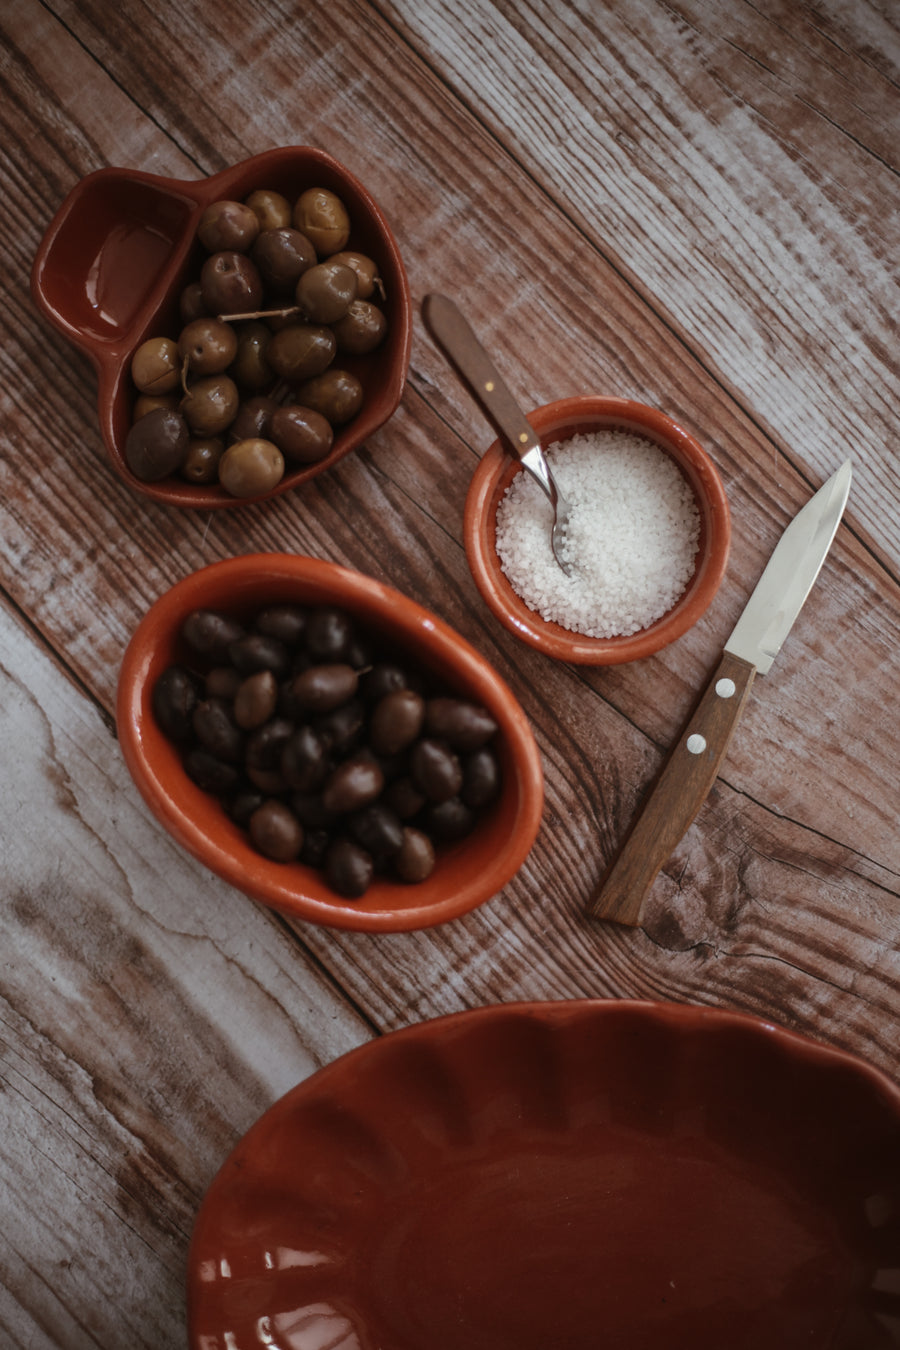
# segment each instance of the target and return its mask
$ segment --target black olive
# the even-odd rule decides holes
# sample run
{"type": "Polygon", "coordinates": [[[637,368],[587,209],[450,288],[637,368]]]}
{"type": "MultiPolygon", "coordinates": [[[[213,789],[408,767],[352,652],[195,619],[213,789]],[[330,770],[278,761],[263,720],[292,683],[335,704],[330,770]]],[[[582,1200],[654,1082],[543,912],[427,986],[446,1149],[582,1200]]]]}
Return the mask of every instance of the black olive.
{"type": "Polygon", "coordinates": [[[374,872],[374,865],[371,855],[353,841],[341,838],[331,843],[325,853],[323,860],[323,868],[327,882],[336,893],[346,898],[356,899],[363,895],[370,885],[374,872]]]}
{"type": "Polygon", "coordinates": [[[185,741],[192,733],[192,717],[200,696],[200,684],[197,676],[184,667],[175,665],[166,669],[156,682],[153,690],[152,701],[153,712],[162,729],[169,738],[177,742],[185,741]]]}
{"type": "Polygon", "coordinates": [[[410,754],[410,773],[413,781],[429,801],[442,802],[458,794],[462,786],[463,778],[462,768],[459,759],[444,742],[424,737],[416,743],[410,754]]]}
{"type": "Polygon", "coordinates": [[[303,828],[287,806],[277,800],[270,800],[259,806],[249,819],[248,828],[254,844],[264,856],[279,862],[293,862],[300,854],[303,842],[303,828]]]}

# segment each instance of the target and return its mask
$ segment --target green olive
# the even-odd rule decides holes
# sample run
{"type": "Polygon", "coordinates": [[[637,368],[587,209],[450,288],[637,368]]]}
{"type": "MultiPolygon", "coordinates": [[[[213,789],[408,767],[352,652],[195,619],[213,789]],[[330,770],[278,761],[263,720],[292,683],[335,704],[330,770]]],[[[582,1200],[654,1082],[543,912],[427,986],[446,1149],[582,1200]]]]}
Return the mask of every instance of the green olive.
{"type": "Polygon", "coordinates": [[[334,426],[342,425],[352,419],[362,406],[363,388],[358,378],[349,372],[332,368],[300,384],[296,391],[297,402],[320,413],[334,426]]]}
{"type": "Polygon", "coordinates": [[[295,323],[272,335],[266,351],[267,362],[277,375],[290,380],[303,379],[317,375],[326,370],[333,359],[336,349],[336,340],[330,328],[322,325],[308,325],[295,323]]]}
{"type": "Polygon", "coordinates": [[[196,319],[208,314],[202,296],[202,289],[199,280],[189,283],[182,291],[179,302],[179,312],[182,324],[186,325],[196,319]]]}
{"type": "Polygon", "coordinates": [[[173,339],[162,337],[147,339],[137,348],[132,359],[131,368],[132,380],[141,393],[162,394],[175,390],[178,386],[180,377],[180,362],[177,344],[173,339]]]}
{"type": "Polygon", "coordinates": [[[293,225],[309,238],[319,257],[327,257],[345,248],[350,235],[350,219],[344,204],[334,192],[323,188],[311,188],[304,192],[297,201],[293,210],[293,225]]]}
{"type": "Polygon", "coordinates": [[[268,292],[273,296],[290,295],[304,272],[316,265],[316,253],[311,241],[301,232],[287,225],[283,228],[262,231],[256,240],[250,255],[268,292]]]}
{"type": "Polygon", "coordinates": [[[364,355],[376,349],[384,339],[387,329],[387,322],[384,314],[378,306],[366,300],[354,300],[345,315],[332,325],[337,344],[338,350],[349,355],[364,355]]]}
{"type": "Polygon", "coordinates": [[[197,226],[196,234],[203,247],[212,254],[228,250],[246,252],[255,240],[260,228],[258,217],[250,207],[240,202],[229,200],[221,200],[211,204],[204,209],[197,226]]]}
{"type": "Polygon", "coordinates": [[[180,359],[191,373],[202,376],[222,373],[234,359],[238,349],[238,337],[230,325],[214,317],[202,317],[194,320],[185,326],[178,339],[178,350],[180,359]]]}
{"type": "Polygon", "coordinates": [[[329,453],[333,440],[333,431],[330,423],[322,414],[312,409],[296,405],[276,408],[273,412],[270,421],[269,435],[290,462],[309,464],[320,461],[329,453]]]}
{"type": "Polygon", "coordinates": [[[353,251],[342,251],[331,256],[330,261],[343,264],[352,268],[357,273],[357,298],[367,301],[376,290],[380,298],[384,299],[384,288],[375,261],[366,255],[353,251]]]}
{"type": "Polygon", "coordinates": [[[329,260],[312,266],[300,276],[295,289],[295,299],[306,318],[313,323],[332,324],[345,317],[357,293],[357,274],[351,267],[329,260]]]}
{"type": "Polygon", "coordinates": [[[240,402],[237,386],[228,376],[220,374],[204,377],[196,382],[181,401],[180,410],[194,434],[200,436],[215,436],[226,430],[236,416],[240,402]]]}
{"type": "Polygon", "coordinates": [[[284,474],[284,458],[276,445],[262,438],[250,438],[234,443],[225,451],[219,463],[219,481],[226,492],[235,497],[248,498],[265,494],[277,486],[284,474]]]}
{"type": "Polygon", "coordinates": [[[181,476],[188,481],[199,484],[215,483],[218,475],[218,465],[224,451],[224,444],[220,437],[193,437],[189,442],[186,457],[180,469],[181,476]]]}
{"type": "Polygon", "coordinates": [[[160,395],[150,394],[142,394],[138,396],[134,403],[132,415],[132,422],[136,422],[152,410],[159,408],[164,408],[177,411],[180,399],[177,391],[160,395]]]}
{"type": "Polygon", "coordinates": [[[256,393],[268,387],[273,382],[274,374],[267,358],[267,350],[272,335],[268,325],[257,320],[240,323],[237,339],[236,353],[229,369],[229,374],[243,390],[256,393]]]}
{"type": "Polygon", "coordinates": [[[260,189],[251,193],[246,199],[245,204],[254,212],[258,219],[260,230],[283,228],[291,224],[292,209],[289,201],[281,194],[271,189],[260,189]]]}
{"type": "Polygon", "coordinates": [[[234,442],[246,439],[259,438],[274,440],[270,432],[271,417],[279,405],[271,398],[264,395],[256,395],[244,401],[229,429],[229,439],[234,442]]]}

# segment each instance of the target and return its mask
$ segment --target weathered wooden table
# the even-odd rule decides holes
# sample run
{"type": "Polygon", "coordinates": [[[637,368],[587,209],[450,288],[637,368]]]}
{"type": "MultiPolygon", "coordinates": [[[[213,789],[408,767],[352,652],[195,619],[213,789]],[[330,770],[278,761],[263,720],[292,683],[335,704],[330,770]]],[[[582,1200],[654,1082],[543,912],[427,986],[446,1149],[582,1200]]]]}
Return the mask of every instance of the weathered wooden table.
{"type": "Polygon", "coordinates": [[[7,0],[0,13],[4,227],[0,540],[0,747],[3,771],[0,924],[0,1343],[13,1347],[174,1347],[184,1344],[184,1264],[193,1218],[209,1181],[241,1134],[283,1091],[365,1039],[444,1013],[501,1001],[606,997],[674,1000],[749,1011],[854,1052],[900,1076],[900,722],[898,245],[900,241],[900,31],[896,9],[874,0],[787,4],[700,0],[514,4],[514,0],[333,0],[327,5],[7,0]],[[119,659],[138,620],[161,591],[202,564],[250,550],[285,550],[333,559],[386,580],[449,620],[497,666],[531,717],[544,759],[547,809],[536,847],[514,882],[474,914],[428,932],[374,937],[288,923],[218,881],[179,849],[149,816],[122,765],[112,714],[119,659]],[[49,220],[78,178],[108,164],[197,179],[273,145],[322,146],[368,184],[403,248],[417,313],[411,369],[401,409],[360,451],[304,489],[267,505],[205,515],[168,512],[134,496],[112,473],[101,447],[90,366],[36,313],[27,289],[31,262],[49,220]],[[606,670],[553,664],[500,629],[475,592],[461,545],[462,504],[473,465],[493,435],[422,328],[417,304],[432,289],[457,298],[526,407],[585,391],[624,395],[661,407],[702,440],[722,472],[733,512],[734,542],[725,584],[699,626],[656,658],[606,670]],[[711,798],[656,882],[640,929],[589,922],[584,908],[643,791],[694,700],[781,530],[815,487],[848,455],[856,473],[847,513],[820,579],[772,673],[758,683],[711,798]]]}

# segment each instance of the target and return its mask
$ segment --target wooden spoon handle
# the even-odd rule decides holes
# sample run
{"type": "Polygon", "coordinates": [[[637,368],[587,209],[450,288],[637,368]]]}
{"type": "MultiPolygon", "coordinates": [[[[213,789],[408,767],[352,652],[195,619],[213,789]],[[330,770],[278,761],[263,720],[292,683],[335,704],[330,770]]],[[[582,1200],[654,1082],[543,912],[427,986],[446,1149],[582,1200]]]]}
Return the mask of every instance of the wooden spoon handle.
{"type": "Polygon", "coordinates": [[[540,439],[468,322],[453,300],[443,295],[431,292],[422,301],[422,316],[426,327],[464,382],[492,425],[514,453],[521,456],[532,447],[540,447],[540,439]]]}
{"type": "Polygon", "coordinates": [[[588,913],[593,917],[633,926],[640,925],[643,903],[655,877],[696,816],[711,789],[752,686],[756,667],[726,651],[706,690],[606,874],[588,913]]]}

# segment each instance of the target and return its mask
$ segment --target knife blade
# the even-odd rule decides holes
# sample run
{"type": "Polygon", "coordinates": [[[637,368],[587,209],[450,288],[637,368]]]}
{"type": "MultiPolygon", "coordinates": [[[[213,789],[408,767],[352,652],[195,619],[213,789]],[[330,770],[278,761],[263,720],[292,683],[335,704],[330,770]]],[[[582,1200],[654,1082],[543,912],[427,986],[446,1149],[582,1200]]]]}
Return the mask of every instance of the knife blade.
{"type": "Polygon", "coordinates": [[[712,787],[757,674],[767,674],[813,586],[832,543],[845,508],[852,476],[849,459],[829,478],[795,516],[782,535],[723,650],[722,657],[700,701],[669,756],[651,792],[613,860],[588,911],[592,917],[631,926],[639,926],[645,898],[657,874],[694,819],[712,787]]]}

